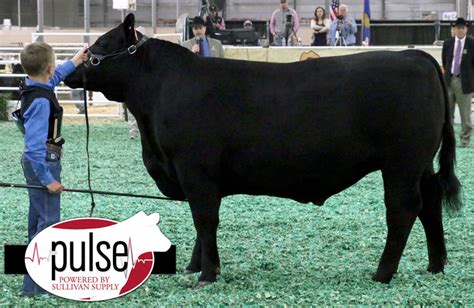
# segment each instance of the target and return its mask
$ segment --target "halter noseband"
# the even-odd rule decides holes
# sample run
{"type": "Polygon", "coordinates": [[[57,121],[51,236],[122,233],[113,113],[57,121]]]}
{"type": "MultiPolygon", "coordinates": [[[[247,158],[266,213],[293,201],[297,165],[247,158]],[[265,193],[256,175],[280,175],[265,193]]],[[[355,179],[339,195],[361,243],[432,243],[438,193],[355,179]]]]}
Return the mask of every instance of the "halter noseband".
{"type": "Polygon", "coordinates": [[[132,45],[131,44],[128,48],[112,52],[111,54],[103,55],[95,54],[90,51],[91,50],[88,51],[89,55],[89,59],[87,63],[87,65],[97,66],[104,60],[108,58],[114,58],[125,54],[132,55],[148,40],[148,37],[144,36],[142,36],[142,37],[136,44],[132,45]]]}

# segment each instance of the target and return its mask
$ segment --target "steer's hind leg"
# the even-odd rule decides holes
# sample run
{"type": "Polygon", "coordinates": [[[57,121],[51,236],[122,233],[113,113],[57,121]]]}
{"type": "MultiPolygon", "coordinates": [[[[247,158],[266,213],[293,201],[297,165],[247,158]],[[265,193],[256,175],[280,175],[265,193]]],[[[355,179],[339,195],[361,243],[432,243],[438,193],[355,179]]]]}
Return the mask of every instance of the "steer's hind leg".
{"type": "Polygon", "coordinates": [[[441,188],[439,185],[437,177],[435,176],[432,167],[423,174],[421,185],[421,191],[423,203],[422,209],[418,217],[423,225],[427,239],[429,262],[427,270],[430,272],[435,273],[443,272],[447,257],[442,220],[442,202],[441,188]]]}
{"type": "Polygon", "coordinates": [[[385,283],[389,283],[397,270],[401,256],[407,242],[408,237],[415,220],[421,208],[421,197],[419,185],[420,180],[419,177],[409,176],[396,172],[383,171],[383,175],[385,192],[386,218],[388,230],[386,244],[377,270],[373,277],[374,280],[385,283]]]}

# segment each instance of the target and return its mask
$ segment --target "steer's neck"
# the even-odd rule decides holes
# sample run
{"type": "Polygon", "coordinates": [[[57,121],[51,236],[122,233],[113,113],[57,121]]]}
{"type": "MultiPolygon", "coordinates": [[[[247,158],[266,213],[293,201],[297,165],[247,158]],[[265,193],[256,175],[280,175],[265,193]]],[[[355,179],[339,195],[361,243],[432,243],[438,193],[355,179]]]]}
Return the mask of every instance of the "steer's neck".
{"type": "Polygon", "coordinates": [[[103,77],[107,80],[102,81],[106,86],[106,88],[101,90],[107,99],[119,102],[125,103],[127,102],[127,98],[133,95],[134,89],[135,80],[138,75],[139,60],[133,55],[123,57],[120,61],[115,61],[113,68],[113,74],[108,74],[103,77]]]}

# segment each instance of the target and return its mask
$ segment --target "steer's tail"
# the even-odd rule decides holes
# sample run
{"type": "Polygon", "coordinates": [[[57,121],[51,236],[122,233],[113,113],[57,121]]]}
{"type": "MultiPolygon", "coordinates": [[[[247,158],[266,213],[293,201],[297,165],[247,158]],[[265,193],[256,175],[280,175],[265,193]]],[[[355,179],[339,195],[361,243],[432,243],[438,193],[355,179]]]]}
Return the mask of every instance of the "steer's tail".
{"type": "Polygon", "coordinates": [[[450,116],[449,99],[447,89],[440,66],[434,58],[430,56],[431,60],[436,67],[443,92],[445,104],[445,117],[442,132],[442,142],[441,149],[439,153],[439,170],[436,175],[441,188],[443,204],[448,211],[458,211],[462,206],[462,201],[460,195],[461,185],[455,174],[454,169],[456,157],[455,136],[450,116]]]}

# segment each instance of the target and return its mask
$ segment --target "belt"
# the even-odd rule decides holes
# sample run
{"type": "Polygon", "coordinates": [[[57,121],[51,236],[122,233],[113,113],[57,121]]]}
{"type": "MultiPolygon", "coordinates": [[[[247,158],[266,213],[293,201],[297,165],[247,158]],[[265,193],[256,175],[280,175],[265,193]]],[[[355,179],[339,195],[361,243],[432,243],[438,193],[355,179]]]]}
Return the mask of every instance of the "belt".
{"type": "Polygon", "coordinates": [[[454,75],[455,74],[451,74],[451,77],[457,77],[457,78],[461,76],[460,74],[454,75]]]}

